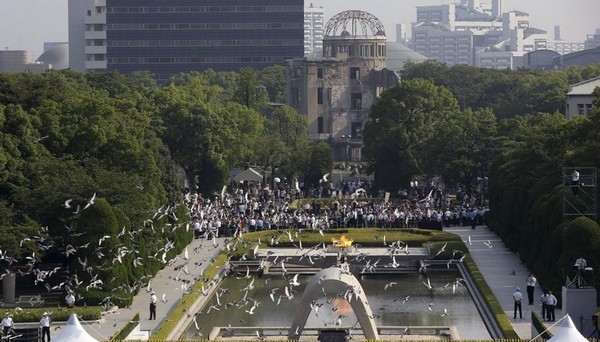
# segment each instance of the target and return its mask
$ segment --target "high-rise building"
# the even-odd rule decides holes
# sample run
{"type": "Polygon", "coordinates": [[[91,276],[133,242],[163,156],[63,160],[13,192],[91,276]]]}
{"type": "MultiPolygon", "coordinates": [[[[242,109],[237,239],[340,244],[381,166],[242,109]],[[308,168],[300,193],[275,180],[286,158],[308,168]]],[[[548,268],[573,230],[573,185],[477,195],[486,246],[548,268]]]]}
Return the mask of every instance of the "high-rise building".
{"type": "Polygon", "coordinates": [[[585,49],[593,49],[599,47],[600,47],[600,28],[597,28],[594,34],[588,34],[585,43],[585,49]]]}
{"type": "Polygon", "coordinates": [[[406,44],[408,43],[408,36],[407,25],[405,24],[396,24],[396,41],[397,43],[406,44]]]}
{"type": "Polygon", "coordinates": [[[321,56],[323,51],[324,13],[323,7],[314,7],[312,2],[309,7],[305,8],[304,13],[304,56],[321,56]]]}
{"type": "Polygon", "coordinates": [[[259,69],[276,64],[283,64],[286,59],[304,56],[304,0],[298,0],[195,0],[69,0],[69,35],[71,68],[79,71],[98,70],[115,70],[127,74],[135,71],[146,70],[152,72],[159,81],[168,80],[172,75],[195,70],[238,71],[245,66],[259,69]]]}

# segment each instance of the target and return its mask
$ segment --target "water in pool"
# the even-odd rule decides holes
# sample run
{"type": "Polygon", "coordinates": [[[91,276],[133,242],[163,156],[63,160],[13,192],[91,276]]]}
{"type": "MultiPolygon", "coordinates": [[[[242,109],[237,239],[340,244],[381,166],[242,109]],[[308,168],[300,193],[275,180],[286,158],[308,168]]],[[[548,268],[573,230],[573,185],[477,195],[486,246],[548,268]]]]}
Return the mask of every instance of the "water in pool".
{"type": "MultiPolygon", "coordinates": [[[[489,335],[466,287],[458,286],[453,290],[453,284],[460,275],[457,271],[445,271],[443,272],[431,272],[428,276],[432,289],[426,288],[427,277],[419,274],[363,275],[359,279],[375,317],[377,326],[420,326],[433,325],[456,326],[461,339],[490,339],[489,335]],[[391,282],[398,283],[384,289],[391,282]]],[[[219,286],[223,293],[219,299],[219,307],[216,296],[212,297],[197,316],[197,320],[203,334],[206,339],[213,326],[226,326],[289,327],[300,303],[305,285],[310,276],[298,276],[299,286],[294,287],[293,298],[280,298],[289,282],[280,275],[266,275],[259,279],[256,274],[249,279],[233,275],[226,277],[219,286]],[[244,289],[253,278],[253,288],[246,293],[244,289]],[[275,302],[269,297],[273,290],[275,302]]],[[[348,302],[341,298],[332,295],[316,301],[320,306],[317,313],[312,310],[305,327],[350,327],[358,322],[348,302]]],[[[183,338],[194,338],[195,329],[192,325],[183,338]]],[[[283,335],[287,335],[287,331],[282,331],[283,335]]]]}

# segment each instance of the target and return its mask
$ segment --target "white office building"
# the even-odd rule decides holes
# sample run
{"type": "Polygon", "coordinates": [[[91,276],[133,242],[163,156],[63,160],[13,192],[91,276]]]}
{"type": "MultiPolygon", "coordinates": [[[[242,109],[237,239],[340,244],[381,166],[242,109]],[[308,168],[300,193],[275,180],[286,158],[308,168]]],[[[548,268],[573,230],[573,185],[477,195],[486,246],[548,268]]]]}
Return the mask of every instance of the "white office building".
{"type": "Polygon", "coordinates": [[[314,7],[311,2],[310,7],[305,8],[304,13],[304,56],[317,57],[322,56],[323,49],[324,11],[323,7],[314,7]]]}

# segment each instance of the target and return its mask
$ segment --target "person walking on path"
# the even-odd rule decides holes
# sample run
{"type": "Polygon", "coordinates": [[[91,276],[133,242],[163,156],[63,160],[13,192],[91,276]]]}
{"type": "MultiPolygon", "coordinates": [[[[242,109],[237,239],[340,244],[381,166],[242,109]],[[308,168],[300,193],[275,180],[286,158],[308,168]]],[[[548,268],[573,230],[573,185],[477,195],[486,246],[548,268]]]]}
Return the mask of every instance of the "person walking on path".
{"type": "Polygon", "coordinates": [[[40,325],[42,329],[41,332],[41,341],[44,342],[48,342],[51,340],[50,333],[50,319],[47,312],[44,312],[42,317],[40,320],[40,325]]]}
{"type": "Polygon", "coordinates": [[[553,295],[551,290],[549,290],[546,298],[547,312],[547,320],[550,321],[555,321],[555,307],[557,303],[557,298],[553,295]]]}
{"type": "Polygon", "coordinates": [[[151,292],[150,300],[150,304],[149,308],[150,312],[150,316],[149,320],[156,320],[156,307],[158,299],[154,291],[151,292]]]}
{"type": "Polygon", "coordinates": [[[526,282],[527,288],[528,301],[530,306],[535,304],[534,303],[534,293],[536,282],[537,281],[534,275],[529,273],[529,277],[528,277],[526,282]]]}
{"type": "Polygon", "coordinates": [[[523,298],[523,296],[518,286],[516,290],[513,294],[514,306],[514,319],[516,319],[517,313],[517,309],[519,313],[519,318],[522,319],[522,309],[521,302],[523,298]]]}

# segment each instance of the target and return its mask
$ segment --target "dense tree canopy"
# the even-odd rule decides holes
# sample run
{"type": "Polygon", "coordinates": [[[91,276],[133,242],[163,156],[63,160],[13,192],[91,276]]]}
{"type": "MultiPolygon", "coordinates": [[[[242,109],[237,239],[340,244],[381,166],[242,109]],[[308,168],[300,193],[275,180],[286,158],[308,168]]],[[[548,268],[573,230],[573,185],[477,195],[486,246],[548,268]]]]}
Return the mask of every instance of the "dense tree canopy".
{"type": "Polygon", "coordinates": [[[585,67],[572,67],[565,70],[545,70],[523,69],[516,71],[479,68],[463,65],[449,66],[433,60],[429,60],[422,63],[408,63],[402,72],[402,79],[407,80],[417,78],[429,79],[439,86],[443,86],[450,90],[462,109],[470,108],[474,110],[490,108],[499,119],[526,114],[564,112],[564,106],[567,86],[600,75],[600,64],[595,64],[585,67]]]}
{"type": "Polygon", "coordinates": [[[11,257],[2,260],[0,267],[26,267],[17,263],[25,257],[65,262],[83,278],[103,280],[104,285],[89,291],[110,291],[135,282],[143,275],[152,274],[162,267],[161,254],[166,261],[179,253],[192,237],[191,231],[183,228],[186,212],[181,205],[183,185],[180,168],[201,193],[211,193],[226,184],[229,170],[258,162],[264,158],[263,146],[275,146],[269,157],[291,177],[300,175],[304,170],[299,163],[308,157],[305,119],[286,106],[275,113],[278,124],[268,123],[256,109],[265,106],[269,93],[281,94],[281,69],[272,68],[263,75],[247,69],[242,74],[205,72],[176,75],[168,85],[158,86],[149,73],[136,73],[126,77],[115,72],[82,74],[69,71],[49,71],[44,73],[0,74],[0,246],[11,257]],[[147,223],[158,209],[169,213],[147,223]],[[102,241],[103,248],[89,247],[89,241],[102,241]],[[91,268],[105,270],[92,276],[91,268]],[[271,144],[268,134],[273,134],[275,143],[271,144]],[[146,259],[149,254],[160,258],[146,259]],[[259,79],[269,83],[261,86],[259,79]],[[135,250],[141,254],[128,253],[135,250]]]}
{"type": "Polygon", "coordinates": [[[557,290],[564,284],[563,272],[575,256],[573,249],[585,240],[592,245],[579,250],[586,259],[598,261],[591,249],[600,235],[599,226],[590,220],[594,204],[599,200],[597,191],[583,187],[577,196],[562,178],[563,169],[600,168],[600,89],[596,90],[595,106],[589,116],[567,121],[562,113],[568,85],[600,74],[600,65],[562,70],[543,71],[523,70],[491,70],[462,66],[447,67],[440,63],[429,61],[424,63],[408,65],[403,72],[403,82],[396,87],[386,90],[372,108],[371,120],[364,129],[365,153],[376,181],[376,187],[392,191],[407,187],[411,179],[439,176],[447,186],[457,185],[470,193],[476,179],[487,179],[490,212],[486,221],[538,276],[544,286],[557,290]],[[572,215],[563,215],[564,207],[571,208],[572,215]],[[582,218],[569,222],[581,213],[582,218]]]}

